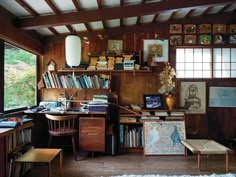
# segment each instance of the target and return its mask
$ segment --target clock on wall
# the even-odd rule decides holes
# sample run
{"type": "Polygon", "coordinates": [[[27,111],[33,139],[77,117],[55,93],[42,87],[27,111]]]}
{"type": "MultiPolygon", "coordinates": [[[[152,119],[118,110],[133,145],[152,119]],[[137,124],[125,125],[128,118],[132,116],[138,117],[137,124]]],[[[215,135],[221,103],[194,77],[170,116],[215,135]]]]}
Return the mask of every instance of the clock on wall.
{"type": "Polygon", "coordinates": [[[48,71],[55,71],[56,69],[56,63],[52,60],[51,59],[48,63],[48,71]]]}

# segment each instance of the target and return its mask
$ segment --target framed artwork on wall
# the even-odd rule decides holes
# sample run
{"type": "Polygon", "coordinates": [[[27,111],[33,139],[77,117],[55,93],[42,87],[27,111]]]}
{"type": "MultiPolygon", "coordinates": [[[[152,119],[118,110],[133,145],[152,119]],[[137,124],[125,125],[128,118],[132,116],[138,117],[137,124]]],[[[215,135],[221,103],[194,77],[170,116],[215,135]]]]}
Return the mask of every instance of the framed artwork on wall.
{"type": "Polygon", "coordinates": [[[216,44],[224,44],[228,43],[228,40],[229,36],[224,34],[215,34],[213,40],[215,45],[216,44]]]}
{"type": "Polygon", "coordinates": [[[122,51],[123,49],[123,41],[121,40],[108,40],[108,46],[107,50],[110,52],[114,52],[115,53],[117,51],[122,51]]]}
{"type": "Polygon", "coordinates": [[[210,45],[212,40],[212,36],[210,35],[199,35],[199,44],[204,45],[210,45]]]}
{"type": "Polygon", "coordinates": [[[198,27],[198,33],[202,34],[203,33],[211,33],[211,24],[199,24],[198,27]]]}
{"type": "Polygon", "coordinates": [[[174,36],[170,36],[170,45],[182,45],[182,36],[180,35],[172,35],[174,36]]]}
{"type": "Polygon", "coordinates": [[[214,34],[219,33],[217,34],[222,34],[226,33],[226,25],[224,24],[213,24],[213,32],[214,34]]]}
{"type": "Polygon", "coordinates": [[[196,34],[196,25],[194,24],[185,24],[184,27],[184,33],[187,34],[196,34]]]}
{"type": "Polygon", "coordinates": [[[180,106],[188,108],[188,112],[186,113],[192,114],[196,113],[200,113],[204,114],[206,111],[206,83],[204,82],[181,82],[180,87],[180,106]]]}
{"type": "Polygon", "coordinates": [[[152,57],[152,61],[155,62],[167,62],[168,60],[168,40],[144,40],[144,49],[143,54],[144,62],[147,62],[148,58],[148,57],[152,57]]]}
{"type": "Polygon", "coordinates": [[[170,27],[170,33],[173,34],[181,34],[182,32],[182,24],[171,24],[170,27]]]}
{"type": "Polygon", "coordinates": [[[195,35],[185,35],[184,38],[184,44],[192,45],[196,44],[197,38],[196,40],[197,36],[195,35]]]}
{"type": "Polygon", "coordinates": [[[235,103],[236,97],[236,87],[210,87],[209,90],[209,107],[236,107],[236,101],[235,103]]]}

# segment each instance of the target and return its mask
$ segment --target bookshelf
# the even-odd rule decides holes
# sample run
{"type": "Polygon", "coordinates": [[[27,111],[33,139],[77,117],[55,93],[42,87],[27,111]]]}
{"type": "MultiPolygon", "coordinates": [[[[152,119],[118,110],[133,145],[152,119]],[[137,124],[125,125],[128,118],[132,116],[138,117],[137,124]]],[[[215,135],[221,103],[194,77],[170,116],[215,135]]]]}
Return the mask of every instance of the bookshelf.
{"type": "Polygon", "coordinates": [[[131,113],[125,110],[120,110],[119,117],[119,152],[122,153],[145,153],[144,150],[145,143],[144,134],[144,124],[147,122],[178,122],[182,122],[185,126],[185,113],[184,111],[176,110],[171,111],[165,110],[144,110],[136,111],[136,115],[135,112],[131,113]]]}
{"type": "Polygon", "coordinates": [[[21,176],[25,174],[30,167],[31,166],[12,166],[14,159],[21,155],[21,154],[25,152],[30,148],[32,148],[31,143],[31,137],[33,122],[29,121],[30,122],[26,122],[19,126],[15,128],[0,128],[0,155],[1,153],[4,160],[3,159],[3,164],[1,168],[0,169],[0,176],[8,176],[8,174],[11,174],[20,173],[21,176]],[[20,169],[22,168],[23,170],[20,169]]]}

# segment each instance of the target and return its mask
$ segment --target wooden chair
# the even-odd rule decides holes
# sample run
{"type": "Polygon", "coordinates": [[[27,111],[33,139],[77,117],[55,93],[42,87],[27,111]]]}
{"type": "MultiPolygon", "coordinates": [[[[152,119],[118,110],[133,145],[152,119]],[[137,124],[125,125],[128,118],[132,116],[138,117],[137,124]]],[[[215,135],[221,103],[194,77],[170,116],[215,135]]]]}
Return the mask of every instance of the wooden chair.
{"type": "Polygon", "coordinates": [[[45,115],[48,121],[48,131],[50,136],[49,139],[48,143],[48,147],[50,147],[53,135],[58,137],[61,136],[71,136],[72,140],[73,151],[75,160],[77,161],[77,153],[76,149],[75,138],[77,133],[77,129],[75,127],[75,119],[77,119],[77,115],[53,115],[47,114],[45,115]]]}

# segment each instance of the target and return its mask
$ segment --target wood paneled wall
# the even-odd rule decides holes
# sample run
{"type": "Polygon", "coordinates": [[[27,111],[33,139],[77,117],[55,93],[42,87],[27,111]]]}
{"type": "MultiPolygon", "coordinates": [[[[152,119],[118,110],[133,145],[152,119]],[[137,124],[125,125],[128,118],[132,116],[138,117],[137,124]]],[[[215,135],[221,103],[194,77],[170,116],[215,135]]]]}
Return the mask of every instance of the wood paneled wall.
{"type": "MultiPolygon", "coordinates": [[[[193,138],[212,138],[221,141],[227,139],[231,139],[236,136],[236,120],[235,116],[236,108],[208,108],[208,90],[209,86],[236,86],[236,83],[234,79],[214,79],[212,80],[206,80],[207,92],[206,105],[207,103],[206,114],[201,114],[187,115],[187,127],[193,129],[198,129],[197,133],[193,138]]],[[[118,94],[119,98],[119,103],[122,105],[128,105],[132,103],[139,104],[143,104],[143,93],[157,93],[160,86],[158,75],[163,67],[163,63],[159,63],[157,67],[155,67],[153,72],[149,73],[128,73],[124,72],[116,73],[112,73],[112,90],[118,94]]],[[[102,40],[95,36],[89,36],[90,45],[83,43],[83,57],[84,61],[88,61],[87,53],[94,54],[99,54],[107,51],[107,39],[116,39],[124,41],[124,51],[129,52],[137,52],[141,51],[141,56],[142,58],[143,42],[144,39],[155,39],[155,36],[167,38],[167,34],[168,30],[162,26],[161,31],[144,32],[144,31],[139,33],[135,32],[114,37],[108,38],[108,37],[102,40]],[[85,48],[84,45],[87,45],[85,48]]],[[[43,61],[43,69],[41,73],[47,69],[47,64],[50,59],[53,59],[57,65],[57,69],[63,69],[65,62],[65,53],[64,49],[65,41],[65,37],[57,37],[55,38],[47,39],[45,46],[45,55],[43,61]]],[[[58,92],[51,93],[53,92],[44,91],[41,99],[56,99],[58,96],[58,92]]],[[[172,65],[175,66],[175,47],[169,47],[169,60],[172,65]]],[[[87,91],[78,91],[79,99],[92,97],[87,91]]],[[[177,93],[177,105],[179,95],[177,93]]],[[[182,80],[178,80],[179,83],[182,80]]]]}

